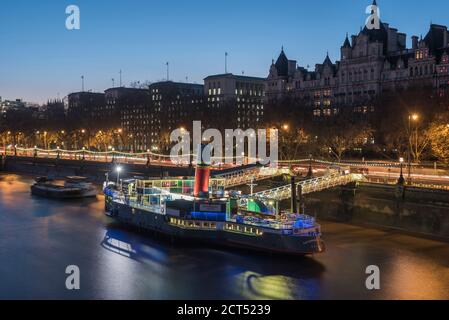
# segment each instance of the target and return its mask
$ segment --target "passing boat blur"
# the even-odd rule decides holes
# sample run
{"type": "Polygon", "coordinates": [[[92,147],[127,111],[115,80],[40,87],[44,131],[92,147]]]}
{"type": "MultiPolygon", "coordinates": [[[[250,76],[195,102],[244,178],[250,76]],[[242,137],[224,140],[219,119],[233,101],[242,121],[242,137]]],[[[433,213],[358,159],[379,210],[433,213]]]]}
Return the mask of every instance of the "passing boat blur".
{"type": "Polygon", "coordinates": [[[44,177],[37,178],[35,183],[31,187],[31,193],[36,196],[58,199],[75,199],[82,198],[95,197],[98,193],[98,189],[90,182],[84,177],[74,176],[70,176],[63,180],[55,180],[44,177]]]}

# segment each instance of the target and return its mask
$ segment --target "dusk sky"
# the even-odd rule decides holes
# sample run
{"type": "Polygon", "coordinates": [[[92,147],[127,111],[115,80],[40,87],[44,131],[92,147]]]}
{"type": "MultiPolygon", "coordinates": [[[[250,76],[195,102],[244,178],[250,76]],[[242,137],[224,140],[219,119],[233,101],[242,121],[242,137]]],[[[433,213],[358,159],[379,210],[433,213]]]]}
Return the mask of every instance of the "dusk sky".
{"type": "MultiPolygon", "coordinates": [[[[276,59],[283,44],[288,58],[297,60],[301,66],[314,65],[323,61],[328,50],[332,61],[339,59],[339,51],[346,33],[353,34],[358,32],[366,20],[365,8],[372,0],[283,0],[279,1],[253,0],[125,0],[39,0],[2,0],[0,4],[0,96],[4,99],[22,98],[26,101],[43,102],[60,94],[61,98],[72,92],[81,90],[81,75],[85,76],[85,89],[101,92],[112,85],[112,77],[119,81],[119,69],[123,70],[123,84],[128,85],[133,81],[157,81],[166,78],[166,61],[170,62],[170,80],[201,83],[206,75],[224,73],[224,52],[229,52],[228,71],[238,74],[266,77],[272,59],[276,59]],[[65,28],[66,8],[70,4],[78,5],[81,11],[81,30],[70,31],[65,28]]],[[[408,44],[412,35],[426,35],[430,22],[449,25],[449,2],[445,0],[378,0],[382,20],[406,33],[408,44]]]]}

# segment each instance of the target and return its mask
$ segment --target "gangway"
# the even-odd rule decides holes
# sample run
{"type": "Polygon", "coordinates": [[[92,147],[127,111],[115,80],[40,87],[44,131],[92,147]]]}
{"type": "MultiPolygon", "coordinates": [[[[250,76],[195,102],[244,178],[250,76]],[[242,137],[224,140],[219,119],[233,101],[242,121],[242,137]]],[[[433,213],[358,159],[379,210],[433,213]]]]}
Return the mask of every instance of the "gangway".
{"type": "Polygon", "coordinates": [[[257,168],[243,169],[239,170],[216,175],[214,177],[221,179],[225,179],[225,184],[226,188],[230,188],[244,185],[250,183],[263,180],[268,179],[279,176],[283,174],[288,174],[290,170],[286,169],[282,169],[262,167],[255,167],[257,168]]]}
{"type": "MultiPolygon", "coordinates": [[[[300,184],[302,187],[302,191],[303,195],[321,191],[332,188],[338,186],[346,185],[350,183],[355,182],[364,181],[365,177],[361,174],[342,174],[335,173],[327,175],[321,177],[310,179],[302,181],[296,184],[297,188],[300,184]]],[[[279,187],[259,192],[252,195],[252,197],[275,200],[279,201],[289,199],[291,198],[291,185],[286,185],[279,187]]]]}

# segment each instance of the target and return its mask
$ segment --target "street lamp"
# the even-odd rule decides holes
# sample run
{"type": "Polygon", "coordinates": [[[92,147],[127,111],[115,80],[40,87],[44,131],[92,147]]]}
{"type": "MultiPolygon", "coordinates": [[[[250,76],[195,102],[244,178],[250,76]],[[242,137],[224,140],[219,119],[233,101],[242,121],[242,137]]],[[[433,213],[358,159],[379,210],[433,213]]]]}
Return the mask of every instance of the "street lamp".
{"type": "Polygon", "coordinates": [[[404,185],[405,181],[403,174],[403,167],[404,159],[402,156],[399,160],[400,164],[400,176],[398,180],[398,185],[404,185]]]}
{"type": "Polygon", "coordinates": [[[117,176],[117,186],[119,185],[120,177],[120,173],[122,172],[122,168],[121,166],[117,166],[116,168],[117,176]]]}
{"type": "MultiPolygon", "coordinates": [[[[408,133],[409,133],[408,150],[408,183],[411,184],[411,153],[412,143],[411,138],[412,140],[411,125],[412,121],[417,122],[419,119],[419,115],[415,113],[413,114],[409,114],[408,121],[409,128],[408,133]]],[[[416,145],[417,143],[417,131],[416,133],[416,145]]]]}
{"type": "Polygon", "coordinates": [[[309,167],[307,175],[307,178],[311,179],[313,176],[313,170],[312,165],[313,157],[311,153],[309,156],[309,167]]]}

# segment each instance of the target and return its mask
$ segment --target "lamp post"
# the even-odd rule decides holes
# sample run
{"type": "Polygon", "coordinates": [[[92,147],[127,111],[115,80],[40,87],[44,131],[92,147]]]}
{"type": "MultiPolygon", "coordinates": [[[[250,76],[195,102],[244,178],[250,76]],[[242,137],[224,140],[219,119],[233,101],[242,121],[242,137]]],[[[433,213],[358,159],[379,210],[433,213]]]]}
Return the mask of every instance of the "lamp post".
{"type": "Polygon", "coordinates": [[[47,138],[48,132],[46,131],[45,130],[43,134],[44,142],[44,149],[48,150],[48,143],[47,138]]]}
{"type": "Polygon", "coordinates": [[[119,185],[120,179],[120,174],[122,170],[122,167],[121,166],[117,166],[116,168],[117,176],[117,186],[119,185]]]}
{"type": "MultiPolygon", "coordinates": [[[[408,133],[409,133],[408,149],[408,184],[411,184],[411,157],[412,139],[411,124],[413,120],[414,122],[418,121],[419,117],[417,114],[410,114],[408,117],[408,124],[409,128],[408,133]]],[[[417,132],[416,134],[416,141],[417,139],[417,132]]]]}
{"type": "Polygon", "coordinates": [[[147,152],[146,157],[147,155],[147,161],[146,166],[149,167],[151,163],[151,152],[148,148],[147,152]]]}
{"type": "Polygon", "coordinates": [[[124,140],[123,139],[122,132],[123,134],[123,129],[120,128],[116,130],[117,134],[117,135],[119,139],[118,138],[119,142],[118,149],[119,151],[123,151],[124,140]]]}
{"type": "Polygon", "coordinates": [[[313,157],[311,153],[309,156],[309,167],[308,171],[307,178],[311,179],[313,176],[313,174],[312,161],[313,157]]]}
{"type": "Polygon", "coordinates": [[[398,185],[404,185],[405,181],[403,174],[403,168],[404,158],[401,157],[399,160],[400,164],[400,176],[398,180],[398,185]]]}

